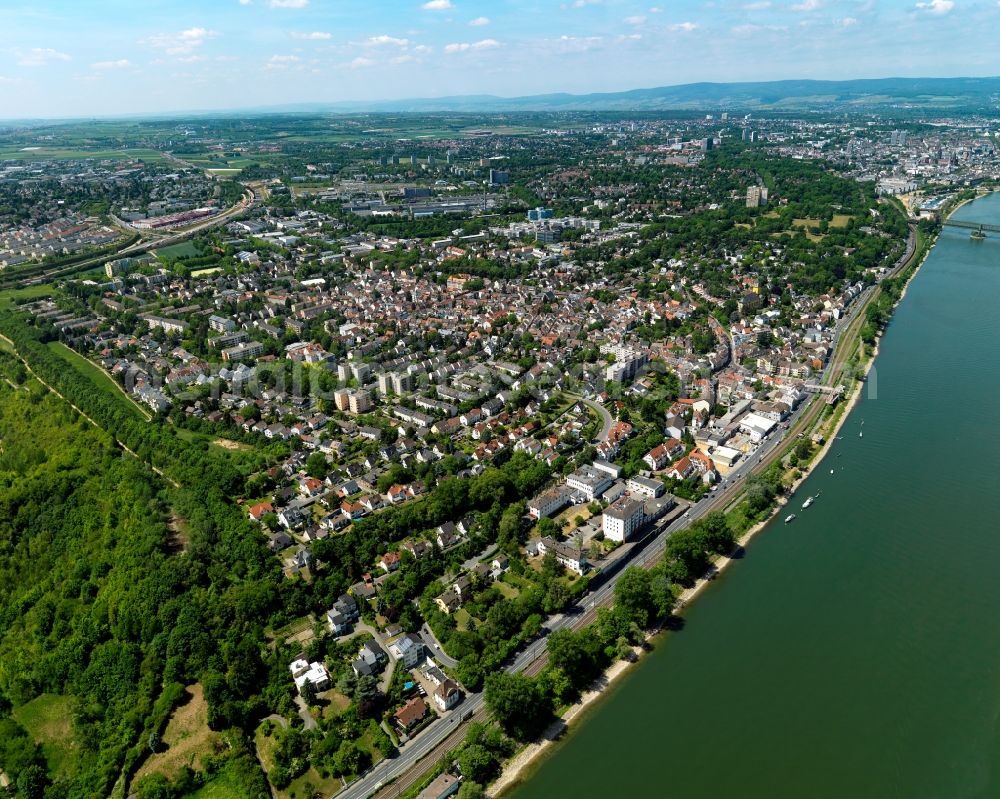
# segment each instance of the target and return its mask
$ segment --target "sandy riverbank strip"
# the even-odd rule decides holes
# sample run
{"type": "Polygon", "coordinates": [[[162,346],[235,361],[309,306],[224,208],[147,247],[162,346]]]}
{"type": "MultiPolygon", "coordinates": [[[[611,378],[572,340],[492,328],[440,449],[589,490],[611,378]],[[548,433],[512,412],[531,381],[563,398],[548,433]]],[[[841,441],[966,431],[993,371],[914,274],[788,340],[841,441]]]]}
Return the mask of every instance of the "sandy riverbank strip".
{"type": "MultiPolygon", "coordinates": [[[[511,789],[528,776],[527,772],[567,732],[574,721],[578,721],[584,710],[602,696],[604,692],[642,658],[646,651],[641,645],[633,648],[636,656],[632,661],[620,660],[611,665],[597,682],[580,697],[545,733],[542,740],[525,746],[505,764],[499,778],[489,786],[487,793],[489,797],[498,797],[511,789]]],[[[788,496],[795,492],[801,484],[825,459],[844,424],[860,400],[866,381],[857,381],[845,400],[846,406],[818,453],[792,484],[788,493],[779,499],[768,518],[749,528],[737,542],[731,555],[718,558],[706,574],[679,595],[674,615],[678,615],[722,572],[732,563],[735,558],[774,518],[788,502],[788,496]]],[[[880,333],[862,370],[867,378],[879,353],[880,333]]],[[[931,243],[911,274],[896,306],[901,302],[909,286],[933,248],[931,243]]],[[[646,642],[661,633],[662,627],[647,634],[646,642]]]]}

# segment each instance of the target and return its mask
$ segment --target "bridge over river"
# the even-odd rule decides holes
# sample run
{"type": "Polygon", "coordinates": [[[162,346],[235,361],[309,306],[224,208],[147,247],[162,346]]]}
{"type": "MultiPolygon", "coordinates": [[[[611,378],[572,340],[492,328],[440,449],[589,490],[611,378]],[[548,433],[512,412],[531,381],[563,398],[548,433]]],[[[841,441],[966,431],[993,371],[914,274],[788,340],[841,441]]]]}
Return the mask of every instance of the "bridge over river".
{"type": "Polygon", "coordinates": [[[1000,225],[996,225],[974,222],[962,221],[951,219],[946,219],[942,224],[946,226],[977,231],[984,234],[988,232],[1000,233],[1000,225]]]}

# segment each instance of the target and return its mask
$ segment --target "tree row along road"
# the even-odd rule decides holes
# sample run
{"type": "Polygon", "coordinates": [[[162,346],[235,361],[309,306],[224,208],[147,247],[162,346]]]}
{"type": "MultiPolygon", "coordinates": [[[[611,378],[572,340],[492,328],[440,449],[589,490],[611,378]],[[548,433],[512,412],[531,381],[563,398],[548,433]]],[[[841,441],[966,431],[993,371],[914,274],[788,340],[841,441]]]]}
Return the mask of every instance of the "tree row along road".
{"type": "MultiPolygon", "coordinates": [[[[401,751],[398,757],[381,761],[359,779],[336,794],[337,799],[392,799],[426,778],[443,756],[461,744],[465,735],[464,725],[468,721],[485,721],[489,716],[481,692],[470,694],[449,716],[435,721],[401,751]]],[[[692,508],[689,514],[659,528],[648,544],[631,554],[632,565],[651,567],[662,558],[669,537],[698,518],[716,510],[724,510],[738,503],[744,495],[740,478],[746,474],[765,471],[788,451],[782,444],[792,445],[800,433],[813,429],[825,409],[824,395],[818,394],[798,409],[784,435],[763,444],[757,456],[758,462],[748,459],[731,473],[727,487],[692,508]]],[[[843,378],[845,368],[853,352],[851,347],[865,321],[865,309],[880,294],[877,286],[868,289],[841,323],[835,337],[834,353],[824,373],[822,384],[833,385],[843,378]]],[[[598,609],[612,604],[615,585],[624,568],[624,564],[603,585],[581,600],[568,612],[551,617],[545,625],[548,632],[566,628],[579,629],[596,621],[598,609]]],[[[544,669],[548,662],[547,633],[524,649],[505,670],[535,676],[544,669]]],[[[904,253],[886,277],[894,277],[909,266],[916,252],[917,231],[911,226],[904,253]]]]}
{"type": "MultiPolygon", "coordinates": [[[[7,336],[0,335],[0,339],[9,344],[19,362],[23,364],[31,376],[47,389],[57,396],[96,428],[104,430],[98,423],[37,374],[26,361],[17,352],[14,344],[7,336]]],[[[145,462],[152,471],[175,488],[181,487],[176,481],[163,473],[161,469],[149,463],[145,462]]],[[[142,460],[137,454],[109,431],[105,430],[112,438],[117,446],[130,455],[138,460],[142,460]]]]}

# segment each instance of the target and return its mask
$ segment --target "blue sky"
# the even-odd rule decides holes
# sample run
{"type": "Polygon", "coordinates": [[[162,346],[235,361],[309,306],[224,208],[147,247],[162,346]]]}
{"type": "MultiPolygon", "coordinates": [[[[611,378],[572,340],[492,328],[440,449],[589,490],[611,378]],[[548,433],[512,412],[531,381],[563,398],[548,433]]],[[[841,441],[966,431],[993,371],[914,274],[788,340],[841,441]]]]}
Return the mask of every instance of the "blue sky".
{"type": "Polygon", "coordinates": [[[1000,74],[1000,0],[531,0],[0,0],[0,118],[79,116],[257,106],[297,102],[403,98],[482,93],[514,95],[562,91],[586,93],[702,81],[1000,74]]]}

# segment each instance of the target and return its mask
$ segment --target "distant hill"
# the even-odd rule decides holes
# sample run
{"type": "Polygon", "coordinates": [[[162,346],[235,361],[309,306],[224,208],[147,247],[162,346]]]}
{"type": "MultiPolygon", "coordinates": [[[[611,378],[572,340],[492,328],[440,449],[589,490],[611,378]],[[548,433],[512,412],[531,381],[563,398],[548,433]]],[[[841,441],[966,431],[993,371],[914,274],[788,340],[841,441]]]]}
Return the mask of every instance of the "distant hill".
{"type": "Polygon", "coordinates": [[[1000,106],[1000,77],[961,78],[892,78],[837,81],[809,80],[733,83],[697,83],[615,92],[577,95],[561,93],[514,97],[476,95],[385,101],[293,104],[256,110],[291,112],[472,112],[709,110],[824,110],[829,111],[890,109],[968,112],[995,110],[1000,106]]]}

